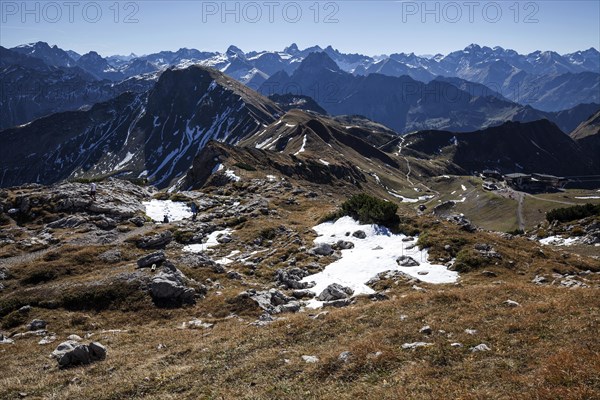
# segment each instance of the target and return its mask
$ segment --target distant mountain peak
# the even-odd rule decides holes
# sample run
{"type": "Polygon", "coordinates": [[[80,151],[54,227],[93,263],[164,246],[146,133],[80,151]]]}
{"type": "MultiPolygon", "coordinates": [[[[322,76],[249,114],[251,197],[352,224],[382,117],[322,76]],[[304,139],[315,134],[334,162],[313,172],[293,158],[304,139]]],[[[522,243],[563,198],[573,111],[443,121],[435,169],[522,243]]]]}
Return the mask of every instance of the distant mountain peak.
{"type": "Polygon", "coordinates": [[[294,55],[300,52],[300,51],[296,43],[292,43],[292,44],[284,49],[284,53],[291,54],[289,55],[294,55]]]}
{"type": "Polygon", "coordinates": [[[226,54],[228,57],[232,57],[236,56],[243,59],[245,58],[245,53],[239,48],[233,45],[229,46],[226,52],[226,54]]]}
{"type": "Polygon", "coordinates": [[[313,72],[317,70],[327,69],[336,72],[341,72],[341,69],[339,67],[327,53],[323,52],[313,52],[308,55],[302,62],[298,68],[298,71],[307,72],[313,72]]]}

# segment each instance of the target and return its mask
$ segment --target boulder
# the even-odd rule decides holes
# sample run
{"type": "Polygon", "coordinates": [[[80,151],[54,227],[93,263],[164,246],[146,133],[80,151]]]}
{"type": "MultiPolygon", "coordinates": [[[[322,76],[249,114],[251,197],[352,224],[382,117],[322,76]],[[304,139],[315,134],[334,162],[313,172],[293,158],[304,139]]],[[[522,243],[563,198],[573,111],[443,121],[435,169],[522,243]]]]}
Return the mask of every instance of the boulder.
{"type": "Polygon", "coordinates": [[[361,230],[358,230],[354,232],[353,231],[352,236],[357,238],[360,239],[364,239],[366,238],[366,234],[365,232],[361,230]]]}
{"type": "Polygon", "coordinates": [[[311,298],[315,297],[316,294],[312,291],[307,289],[298,289],[292,291],[292,296],[296,298],[297,299],[302,299],[311,298]]]}
{"type": "Polygon", "coordinates": [[[303,278],[309,275],[309,272],[303,269],[294,267],[295,268],[284,269],[280,269],[276,271],[275,279],[278,284],[286,289],[305,289],[310,287],[311,283],[305,282],[300,282],[303,278]]]}
{"type": "Polygon", "coordinates": [[[300,310],[300,303],[294,298],[288,296],[276,289],[271,289],[267,291],[257,291],[253,289],[249,289],[248,291],[240,293],[238,297],[242,299],[247,298],[252,300],[263,310],[269,314],[277,314],[285,312],[295,312],[300,310]]]}
{"type": "Polygon", "coordinates": [[[345,299],[353,295],[353,290],[349,288],[336,283],[330,285],[320,293],[316,300],[323,301],[331,301],[336,300],[345,299]]]}
{"type": "Polygon", "coordinates": [[[150,285],[150,293],[156,304],[163,305],[170,305],[191,304],[195,303],[196,290],[186,285],[190,282],[181,271],[173,267],[167,267],[152,278],[150,285]]]}
{"type": "Polygon", "coordinates": [[[223,235],[219,235],[216,240],[217,240],[218,243],[223,244],[229,243],[233,240],[232,239],[231,235],[227,234],[221,234],[223,235]]]}
{"type": "Polygon", "coordinates": [[[340,240],[332,246],[335,250],[343,250],[352,249],[355,247],[354,243],[348,241],[340,240]]]}
{"type": "Polygon", "coordinates": [[[159,252],[152,253],[145,256],[141,258],[137,261],[137,264],[138,268],[145,268],[150,267],[154,264],[159,265],[166,261],[166,257],[163,251],[159,251],[159,252]]]}
{"type": "Polygon", "coordinates": [[[476,346],[475,346],[470,349],[473,352],[480,352],[491,351],[491,348],[485,344],[480,344],[476,346]]]}
{"type": "Polygon", "coordinates": [[[28,330],[31,331],[36,331],[45,329],[47,325],[47,322],[43,320],[39,319],[33,319],[28,325],[28,330]]]}
{"type": "Polygon", "coordinates": [[[103,215],[94,219],[93,222],[97,227],[103,230],[111,230],[117,227],[117,222],[113,219],[103,215]]]}
{"type": "Polygon", "coordinates": [[[321,243],[309,250],[309,253],[316,255],[323,256],[327,256],[332,255],[334,251],[330,244],[325,243],[321,243]]]}
{"type": "Polygon", "coordinates": [[[144,236],[136,241],[136,246],[142,249],[162,249],[172,241],[173,237],[171,232],[167,230],[157,234],[148,236],[144,236]]]}
{"type": "Polygon", "coordinates": [[[88,345],[80,344],[76,341],[69,340],[60,344],[52,353],[51,356],[56,359],[60,368],[65,368],[80,365],[90,364],[95,361],[105,360],[107,352],[104,346],[97,342],[92,342],[88,345]]]}
{"type": "Polygon", "coordinates": [[[341,299],[323,302],[323,307],[331,307],[340,308],[345,307],[353,303],[355,299],[349,298],[344,298],[346,299],[341,299]]]}
{"type": "Polygon", "coordinates": [[[144,226],[145,222],[146,222],[144,218],[140,216],[136,216],[134,217],[129,219],[129,222],[136,226],[136,227],[140,227],[144,226]]]}
{"type": "Polygon", "coordinates": [[[401,256],[396,259],[399,266],[406,267],[413,267],[418,266],[421,264],[420,263],[409,256],[401,256]]]}
{"type": "Polygon", "coordinates": [[[47,224],[47,227],[52,229],[73,228],[77,227],[81,225],[86,222],[86,218],[76,215],[72,215],[60,219],[51,223],[47,224]]]}

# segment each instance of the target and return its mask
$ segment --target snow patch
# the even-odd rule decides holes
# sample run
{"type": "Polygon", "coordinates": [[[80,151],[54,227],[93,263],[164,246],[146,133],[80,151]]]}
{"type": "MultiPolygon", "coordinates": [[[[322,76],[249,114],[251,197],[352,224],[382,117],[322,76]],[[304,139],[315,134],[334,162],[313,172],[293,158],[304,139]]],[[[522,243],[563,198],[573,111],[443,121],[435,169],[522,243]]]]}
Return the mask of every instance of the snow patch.
{"type": "MultiPolygon", "coordinates": [[[[417,238],[404,242],[406,236],[401,234],[397,235],[391,233],[387,228],[376,225],[362,225],[350,217],[339,218],[335,223],[329,222],[318,225],[313,228],[319,235],[315,240],[315,244],[324,243],[332,244],[340,240],[348,240],[353,241],[355,248],[341,251],[342,257],[328,266],[321,272],[305,277],[302,282],[315,282],[316,284],[312,289],[318,296],[329,284],[336,283],[349,287],[354,290],[354,294],[370,294],[375,291],[364,284],[381,272],[390,270],[403,272],[428,283],[455,283],[459,276],[457,272],[448,270],[447,266],[431,264],[428,260],[428,253],[426,249],[420,250],[416,245],[417,238]],[[413,267],[400,267],[395,260],[402,255],[409,256],[419,262],[421,266],[413,267]],[[361,239],[346,236],[346,232],[354,232],[360,229],[366,233],[366,239],[361,239]]],[[[310,300],[308,307],[318,307],[322,304],[316,300],[310,300]]]]}
{"type": "Polygon", "coordinates": [[[307,140],[307,136],[305,135],[304,134],[303,141],[301,148],[293,155],[297,155],[305,151],[305,148],[307,140]]]}
{"type": "Polygon", "coordinates": [[[242,179],[238,176],[237,176],[233,170],[227,170],[226,169],[225,174],[230,180],[231,181],[238,182],[242,179]]]}
{"type": "Polygon", "coordinates": [[[158,200],[154,199],[150,201],[141,203],[144,205],[146,214],[155,222],[162,222],[166,214],[171,222],[180,221],[186,218],[190,218],[192,214],[190,207],[181,202],[174,202],[170,200],[158,200]]]}
{"type": "Polygon", "coordinates": [[[206,242],[201,244],[194,244],[185,246],[183,249],[184,252],[196,253],[200,253],[205,251],[220,244],[217,240],[218,237],[222,235],[229,234],[233,233],[234,231],[228,228],[228,229],[215,231],[208,235],[206,242]]]}

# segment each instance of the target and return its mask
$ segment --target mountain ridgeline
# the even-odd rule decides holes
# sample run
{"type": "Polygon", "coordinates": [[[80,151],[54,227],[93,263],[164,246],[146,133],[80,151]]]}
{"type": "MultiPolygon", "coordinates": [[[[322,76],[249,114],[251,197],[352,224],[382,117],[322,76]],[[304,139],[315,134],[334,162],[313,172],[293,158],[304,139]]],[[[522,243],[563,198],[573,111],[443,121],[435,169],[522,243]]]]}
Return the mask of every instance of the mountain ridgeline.
{"type": "Polygon", "coordinates": [[[0,132],[0,138],[4,144],[0,152],[0,186],[10,186],[29,182],[50,183],[64,179],[116,175],[149,179],[159,187],[165,187],[188,168],[200,149],[211,139],[234,143],[255,132],[260,127],[273,121],[280,111],[274,103],[215,70],[201,67],[191,67],[186,69],[165,71],[151,90],[141,94],[125,93],[115,99],[94,105],[90,110],[59,113],[39,119],[27,125],[0,132]]]}

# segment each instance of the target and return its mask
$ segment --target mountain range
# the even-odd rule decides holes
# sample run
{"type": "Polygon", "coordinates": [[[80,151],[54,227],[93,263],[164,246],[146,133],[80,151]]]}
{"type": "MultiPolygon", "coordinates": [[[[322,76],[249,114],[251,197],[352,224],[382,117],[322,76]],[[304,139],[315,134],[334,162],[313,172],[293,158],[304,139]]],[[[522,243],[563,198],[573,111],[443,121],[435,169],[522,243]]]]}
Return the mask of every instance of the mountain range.
{"type": "MultiPolygon", "coordinates": [[[[451,60],[464,64],[464,55],[473,53],[476,61],[489,50],[471,46],[460,53],[426,58],[398,54],[378,60],[356,54],[346,55],[329,48],[299,49],[293,45],[278,53],[246,53],[232,46],[223,54],[184,50],[151,55],[103,58],[95,52],[81,55],[39,43],[10,49],[1,48],[0,71],[3,85],[2,116],[4,130],[0,131],[0,186],[13,186],[31,182],[51,183],[67,179],[86,179],[110,176],[143,179],[160,188],[187,188],[206,183],[231,156],[240,163],[297,175],[314,182],[351,182],[357,185],[369,181],[394,196],[409,180],[411,170],[426,176],[494,168],[504,171],[543,172],[569,176],[600,173],[597,148],[599,104],[593,102],[579,103],[571,108],[551,113],[518,103],[483,84],[460,77],[431,76],[422,82],[405,73],[399,76],[385,75],[380,67],[377,72],[357,73],[361,66],[400,62],[429,71],[449,67],[451,60]],[[249,70],[260,87],[257,92],[243,82],[249,70]],[[128,76],[126,72],[136,64],[141,74],[128,76]],[[148,64],[160,69],[148,70],[148,64]]],[[[582,69],[594,67],[593,50],[573,56],[526,58],[507,51],[503,52],[529,74],[540,73],[580,76],[595,75],[582,69]]],[[[559,101],[561,88],[543,93],[551,101],[559,101]]],[[[574,91],[567,83],[563,90],[574,91]]]]}
{"type": "Polygon", "coordinates": [[[379,74],[395,77],[408,76],[415,80],[426,84],[434,80],[463,79],[462,89],[471,88],[470,94],[476,96],[482,92],[544,111],[559,111],[572,108],[582,103],[600,103],[600,54],[595,48],[562,55],[548,51],[538,51],[525,55],[498,47],[472,45],[444,56],[423,57],[412,54],[399,53],[375,57],[357,54],[345,54],[329,46],[325,48],[314,46],[301,50],[294,43],[280,51],[245,52],[232,45],[223,53],[183,48],[176,51],[166,51],[140,56],[135,55],[102,57],[94,51],[81,55],[73,51],[61,49],[43,42],[37,42],[8,49],[2,48],[0,79],[4,86],[1,107],[3,111],[0,129],[22,124],[53,112],[72,110],[114,97],[128,90],[140,92],[150,88],[149,80],[156,80],[160,73],[170,67],[184,67],[197,64],[215,68],[246,85],[256,90],[267,80],[283,72],[291,76],[306,57],[315,52],[327,54],[341,70],[356,76],[379,74]]]}

